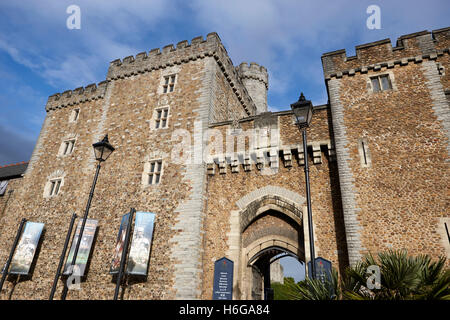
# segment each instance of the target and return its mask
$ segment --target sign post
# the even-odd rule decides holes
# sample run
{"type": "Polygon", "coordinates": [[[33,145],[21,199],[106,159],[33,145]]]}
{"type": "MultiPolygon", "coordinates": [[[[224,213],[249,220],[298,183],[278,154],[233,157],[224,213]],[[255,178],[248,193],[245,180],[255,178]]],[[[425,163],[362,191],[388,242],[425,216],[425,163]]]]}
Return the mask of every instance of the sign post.
{"type": "Polygon", "coordinates": [[[0,294],[2,289],[2,288],[7,275],[8,275],[9,265],[10,267],[11,262],[20,237],[23,229],[24,223],[25,225],[26,220],[27,219],[23,218],[20,223],[19,228],[17,232],[15,240],[11,249],[9,257],[7,261],[3,270],[3,274],[1,279],[0,282],[0,294]]]}
{"type": "MultiPolygon", "coordinates": [[[[114,300],[117,300],[119,292],[121,282],[124,271],[126,260],[130,235],[131,231],[131,227],[135,210],[136,209],[132,208],[129,214],[128,221],[124,243],[122,252],[121,256],[120,265],[118,273],[115,291],[114,298],[114,300]]],[[[119,236],[120,238],[120,234],[119,232],[119,236]]]]}
{"type": "Polygon", "coordinates": [[[233,274],[234,262],[224,257],[215,262],[214,269],[213,297],[213,300],[232,300],[233,278],[233,274]]]}
{"type": "Polygon", "coordinates": [[[55,277],[52,287],[50,295],[49,300],[53,300],[54,295],[56,290],[57,282],[60,276],[62,267],[63,267],[65,255],[66,255],[68,245],[72,231],[75,220],[78,216],[74,213],[73,213],[69,227],[66,237],[62,253],[61,254],[59,263],[55,277]]]}

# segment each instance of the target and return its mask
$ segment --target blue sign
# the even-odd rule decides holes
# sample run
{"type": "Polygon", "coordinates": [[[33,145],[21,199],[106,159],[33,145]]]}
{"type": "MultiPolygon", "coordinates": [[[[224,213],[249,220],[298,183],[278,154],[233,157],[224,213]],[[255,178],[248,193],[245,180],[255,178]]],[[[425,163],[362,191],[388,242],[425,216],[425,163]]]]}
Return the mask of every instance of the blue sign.
{"type": "Polygon", "coordinates": [[[232,300],[233,275],[233,270],[234,266],[234,262],[224,257],[215,262],[214,269],[213,297],[213,300],[232,300]]]}
{"type": "MultiPolygon", "coordinates": [[[[315,260],[315,267],[316,279],[320,279],[324,284],[326,278],[329,281],[331,281],[331,275],[332,265],[330,261],[325,259],[321,257],[317,257],[315,260]]],[[[308,264],[308,276],[312,279],[311,261],[309,261],[308,264]]]]}

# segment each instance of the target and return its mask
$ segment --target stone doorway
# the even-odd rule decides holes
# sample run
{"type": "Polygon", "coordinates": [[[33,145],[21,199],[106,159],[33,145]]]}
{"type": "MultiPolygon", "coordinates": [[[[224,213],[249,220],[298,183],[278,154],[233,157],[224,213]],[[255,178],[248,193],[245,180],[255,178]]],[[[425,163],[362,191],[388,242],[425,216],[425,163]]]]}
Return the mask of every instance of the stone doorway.
{"type": "Polygon", "coordinates": [[[233,284],[233,299],[239,300],[258,299],[264,299],[264,288],[269,288],[270,270],[270,265],[280,255],[289,255],[299,261],[308,262],[309,254],[305,255],[305,247],[309,246],[308,230],[304,228],[305,222],[303,213],[306,209],[306,199],[297,193],[279,186],[269,185],[252,191],[241,198],[236,203],[238,210],[231,211],[230,220],[231,229],[227,240],[229,248],[225,255],[235,262],[233,284]]]}
{"type": "Polygon", "coordinates": [[[265,196],[256,203],[252,203],[250,209],[243,214],[242,218],[245,222],[241,235],[241,264],[242,268],[241,273],[242,295],[242,299],[269,300],[273,299],[273,292],[270,285],[270,265],[283,256],[291,256],[300,261],[305,261],[304,236],[302,218],[302,213],[297,207],[288,205],[288,203],[277,197],[271,197],[265,196]]]}
{"type": "Polygon", "coordinates": [[[274,300],[274,292],[271,286],[271,280],[272,278],[271,269],[272,264],[284,257],[289,256],[301,261],[300,257],[285,248],[277,246],[271,246],[262,250],[253,256],[248,262],[248,267],[251,267],[252,271],[251,288],[251,300],[274,300]]]}

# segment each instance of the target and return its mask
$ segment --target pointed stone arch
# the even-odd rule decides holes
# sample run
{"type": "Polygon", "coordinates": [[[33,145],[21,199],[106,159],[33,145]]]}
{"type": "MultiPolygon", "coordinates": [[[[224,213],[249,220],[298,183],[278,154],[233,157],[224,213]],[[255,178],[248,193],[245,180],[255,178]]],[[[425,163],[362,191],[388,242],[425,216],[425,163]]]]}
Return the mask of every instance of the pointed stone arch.
{"type": "Polygon", "coordinates": [[[255,267],[262,266],[271,254],[270,250],[278,252],[288,252],[302,261],[306,260],[304,246],[305,242],[303,229],[304,209],[307,200],[297,193],[279,186],[268,185],[250,192],[236,202],[237,210],[232,211],[230,219],[232,227],[228,240],[230,245],[229,256],[240,263],[235,264],[237,275],[234,280],[237,293],[233,298],[242,299],[258,299],[261,295],[255,297],[255,292],[259,292],[262,279],[262,273],[255,272],[255,267]],[[285,221],[283,225],[273,224],[266,228],[261,225],[252,230],[254,224],[263,221],[259,219],[281,219],[285,221]],[[283,230],[288,225],[292,226],[283,230]]]}
{"type": "Polygon", "coordinates": [[[241,210],[240,219],[240,231],[243,232],[248,225],[257,218],[260,214],[272,209],[285,214],[302,226],[303,210],[302,208],[305,202],[305,198],[297,193],[281,187],[271,185],[252,191],[237,201],[236,204],[241,210]]]}

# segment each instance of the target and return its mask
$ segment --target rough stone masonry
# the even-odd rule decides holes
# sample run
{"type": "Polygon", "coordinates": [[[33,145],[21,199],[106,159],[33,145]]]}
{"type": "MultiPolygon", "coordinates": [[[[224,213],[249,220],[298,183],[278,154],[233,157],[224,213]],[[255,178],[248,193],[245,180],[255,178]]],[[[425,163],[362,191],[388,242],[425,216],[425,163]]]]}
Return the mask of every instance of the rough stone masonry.
{"type": "MultiPolygon", "coordinates": [[[[445,223],[450,227],[448,187],[450,146],[449,109],[449,64],[450,28],[401,36],[393,48],[389,39],[356,46],[356,56],[346,57],[345,49],[323,54],[322,60],[329,101],[326,105],[315,106],[312,122],[308,129],[308,153],[303,153],[301,137],[291,111],[267,112],[268,74],[266,68],[253,62],[234,65],[216,33],[141,53],[111,62],[105,81],[50,96],[45,107],[47,112],[37,143],[23,178],[15,179],[0,217],[0,262],[6,261],[21,218],[46,225],[30,276],[9,276],[0,295],[0,299],[48,299],[72,212],[82,217],[95,170],[92,144],[107,134],[116,150],[102,166],[89,216],[99,222],[87,272],[79,290],[70,290],[67,299],[112,299],[115,285],[109,270],[121,217],[133,207],[140,211],[155,212],[156,216],[147,277],[129,277],[124,288],[124,299],[212,299],[215,261],[225,256],[234,262],[233,299],[261,299],[270,274],[269,261],[280,254],[288,254],[306,262],[310,260],[304,170],[305,161],[311,161],[310,171],[315,253],[330,261],[340,273],[368,252],[405,248],[412,254],[426,253],[435,258],[450,253],[445,223]],[[156,160],[161,162],[158,182],[149,181],[156,160]],[[56,179],[61,181],[59,192],[53,195],[48,185],[56,179]],[[179,144],[193,147],[187,152],[173,152],[179,144]],[[207,147],[214,142],[224,146],[221,153],[207,147]],[[64,146],[68,141],[74,146],[69,153],[64,146]]],[[[64,285],[60,279],[55,297],[59,298],[64,285]]]]}

